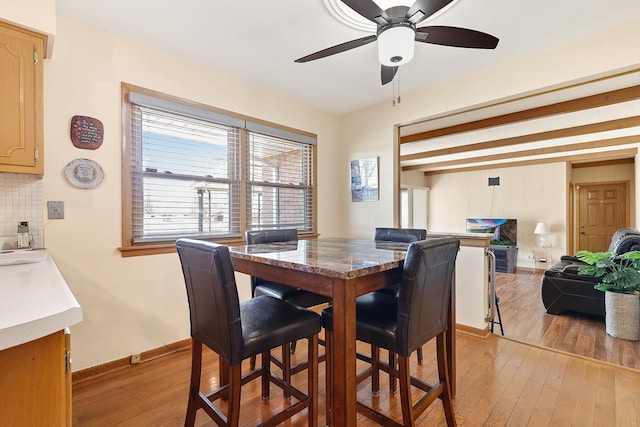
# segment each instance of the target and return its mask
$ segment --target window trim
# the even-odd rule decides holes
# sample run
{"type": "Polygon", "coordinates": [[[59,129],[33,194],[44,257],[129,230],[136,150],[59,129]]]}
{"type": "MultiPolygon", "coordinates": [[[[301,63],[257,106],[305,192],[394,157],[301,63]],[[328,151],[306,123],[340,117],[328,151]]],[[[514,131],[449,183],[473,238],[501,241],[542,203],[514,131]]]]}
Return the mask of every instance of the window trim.
{"type": "MultiPolygon", "coordinates": [[[[255,129],[263,129],[267,128],[281,132],[280,136],[295,135],[308,139],[301,141],[308,143],[317,139],[317,135],[312,133],[243,115],[163,93],[122,82],[121,87],[121,103],[122,121],[121,136],[122,205],[121,246],[117,248],[122,257],[162,254],[175,252],[175,242],[147,242],[133,243],[132,194],[131,177],[132,173],[131,162],[131,113],[130,94],[134,93],[177,104],[190,108],[201,110],[245,121],[248,127],[255,129]]],[[[315,143],[312,151],[314,166],[312,172],[312,185],[311,196],[313,200],[313,232],[300,235],[301,239],[317,237],[317,147],[315,143]]],[[[241,245],[245,243],[244,239],[232,238],[214,238],[205,240],[228,245],[241,245]]],[[[241,194],[241,216],[243,223],[246,223],[245,195],[241,194]]]]}

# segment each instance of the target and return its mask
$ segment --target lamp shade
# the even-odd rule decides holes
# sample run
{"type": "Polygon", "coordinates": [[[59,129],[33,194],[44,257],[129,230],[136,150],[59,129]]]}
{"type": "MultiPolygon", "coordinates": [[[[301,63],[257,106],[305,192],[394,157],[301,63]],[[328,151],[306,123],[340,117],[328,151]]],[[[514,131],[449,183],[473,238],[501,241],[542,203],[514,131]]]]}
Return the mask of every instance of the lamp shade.
{"type": "Polygon", "coordinates": [[[402,65],[408,62],[413,58],[414,52],[414,48],[415,30],[409,26],[402,25],[389,27],[377,35],[379,62],[383,65],[392,67],[402,65]]]}
{"type": "Polygon", "coordinates": [[[550,231],[548,226],[546,223],[540,222],[539,224],[538,222],[534,230],[534,234],[548,234],[550,231]]]}

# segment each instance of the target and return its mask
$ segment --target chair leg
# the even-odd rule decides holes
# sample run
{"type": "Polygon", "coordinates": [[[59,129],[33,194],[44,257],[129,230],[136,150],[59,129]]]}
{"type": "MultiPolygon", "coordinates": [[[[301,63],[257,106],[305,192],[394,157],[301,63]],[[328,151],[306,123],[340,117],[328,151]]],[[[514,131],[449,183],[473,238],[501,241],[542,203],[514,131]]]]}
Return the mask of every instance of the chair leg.
{"type": "Polygon", "coordinates": [[[498,322],[500,326],[501,335],[504,336],[504,332],[501,315],[499,305],[499,299],[496,295],[496,309],[498,317],[498,322]]]}
{"type": "Polygon", "coordinates": [[[257,357],[258,356],[254,355],[250,357],[250,370],[255,370],[256,363],[256,359],[257,357]]]}
{"type": "Polygon", "coordinates": [[[397,364],[397,357],[395,352],[389,351],[389,365],[390,369],[389,378],[389,390],[392,395],[395,395],[396,393],[397,388],[396,383],[396,378],[394,374],[392,373],[396,370],[397,364]]]}
{"type": "Polygon", "coordinates": [[[307,382],[308,386],[308,390],[307,392],[310,400],[308,410],[308,423],[309,427],[317,427],[318,407],[318,347],[318,335],[314,334],[313,336],[308,338],[308,369],[307,367],[308,378],[307,382]]]}
{"type": "Polygon", "coordinates": [[[197,399],[199,395],[201,376],[202,354],[202,342],[192,339],[192,352],[191,375],[187,411],[184,423],[185,427],[193,427],[195,423],[196,413],[198,408],[197,399]]]}
{"type": "MultiPolygon", "coordinates": [[[[283,379],[285,383],[291,384],[291,355],[292,351],[290,342],[282,346],[282,367],[283,379]]],[[[285,388],[284,394],[284,398],[287,403],[291,400],[291,394],[285,388]]]]}
{"type": "Polygon", "coordinates": [[[229,426],[239,426],[239,420],[241,397],[241,389],[242,385],[241,376],[241,364],[230,366],[229,404],[228,407],[227,422],[229,426]]]}
{"type": "Polygon", "coordinates": [[[380,387],[379,388],[380,383],[379,376],[380,378],[379,360],[379,356],[380,352],[378,347],[374,345],[371,345],[371,367],[372,371],[371,374],[372,388],[372,392],[373,396],[378,396],[380,387]]]}
{"type": "Polygon", "coordinates": [[[410,359],[409,357],[400,356],[398,362],[398,372],[400,387],[400,394],[403,422],[403,426],[410,427],[414,427],[415,423],[411,393],[410,359]]]}
{"type": "MultiPolygon", "coordinates": [[[[221,387],[222,386],[229,384],[229,366],[227,362],[220,356],[218,356],[219,362],[219,375],[221,387]]],[[[226,401],[228,398],[228,390],[226,390],[221,394],[221,399],[226,401]]]]}
{"type": "Polygon", "coordinates": [[[417,355],[417,359],[418,365],[422,365],[423,363],[423,355],[422,346],[420,346],[416,351],[417,355]]]}
{"type": "Polygon", "coordinates": [[[270,369],[271,359],[270,350],[261,353],[262,363],[262,397],[264,400],[268,399],[270,395],[270,374],[271,376],[270,369]]]}
{"type": "Polygon", "coordinates": [[[440,381],[444,383],[444,387],[440,397],[443,403],[444,411],[448,426],[452,427],[456,426],[456,422],[453,407],[450,381],[448,371],[446,345],[446,331],[436,336],[437,363],[440,381]]]}
{"type": "Polygon", "coordinates": [[[325,383],[326,385],[325,390],[326,412],[326,422],[327,426],[333,426],[332,411],[332,397],[333,386],[332,377],[333,373],[332,358],[332,350],[333,342],[332,333],[327,329],[325,329],[325,383]]]}

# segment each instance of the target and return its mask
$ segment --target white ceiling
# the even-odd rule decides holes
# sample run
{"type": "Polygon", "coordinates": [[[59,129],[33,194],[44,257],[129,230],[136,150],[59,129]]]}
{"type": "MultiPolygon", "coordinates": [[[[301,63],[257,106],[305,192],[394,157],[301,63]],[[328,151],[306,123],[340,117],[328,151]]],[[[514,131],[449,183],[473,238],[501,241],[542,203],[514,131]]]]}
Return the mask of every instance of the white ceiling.
{"type": "MultiPolygon", "coordinates": [[[[382,87],[375,43],[330,57],[303,64],[294,63],[295,59],[324,48],[368,35],[363,32],[349,28],[331,16],[322,0],[57,0],[57,12],[222,72],[228,73],[330,112],[343,113],[391,99],[392,84],[382,87]]],[[[640,16],[640,0],[596,1],[568,0],[460,0],[445,12],[429,21],[427,25],[446,25],[464,27],[489,33],[501,39],[497,49],[490,51],[417,44],[414,59],[399,70],[402,92],[407,93],[502,62],[635,20],[640,16]]]]}

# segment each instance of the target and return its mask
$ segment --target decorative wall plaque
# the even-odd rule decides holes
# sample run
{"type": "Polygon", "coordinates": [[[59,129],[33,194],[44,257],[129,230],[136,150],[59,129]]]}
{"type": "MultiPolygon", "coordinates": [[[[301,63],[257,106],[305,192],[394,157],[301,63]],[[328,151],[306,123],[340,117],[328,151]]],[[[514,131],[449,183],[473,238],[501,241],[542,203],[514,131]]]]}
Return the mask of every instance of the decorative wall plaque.
{"type": "Polygon", "coordinates": [[[70,128],[70,137],[74,146],[78,148],[94,150],[100,147],[103,141],[104,129],[102,122],[100,120],[86,116],[79,116],[77,115],[72,117],[70,128]]]}
{"type": "Polygon", "coordinates": [[[92,189],[98,186],[104,178],[104,173],[99,164],[92,160],[86,159],[75,159],[66,166],[65,171],[65,175],[69,183],[75,187],[85,189],[92,189]]]}

